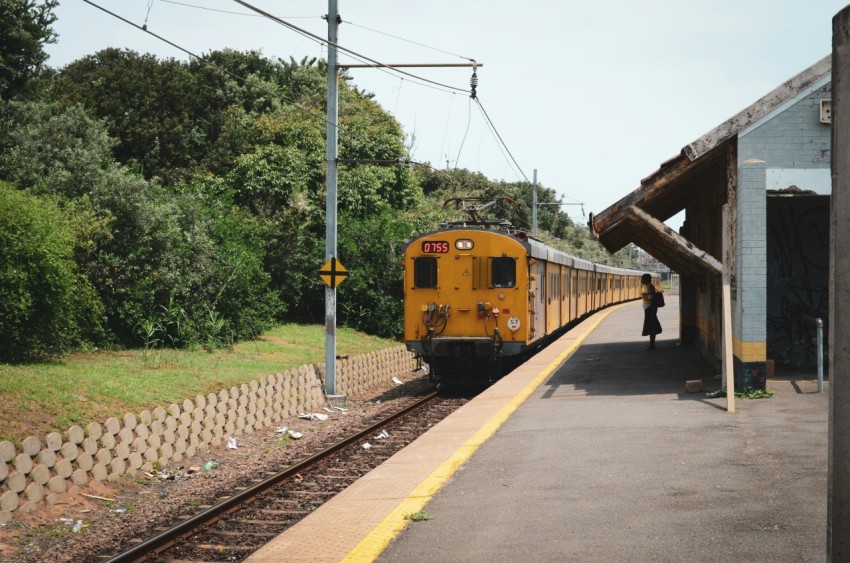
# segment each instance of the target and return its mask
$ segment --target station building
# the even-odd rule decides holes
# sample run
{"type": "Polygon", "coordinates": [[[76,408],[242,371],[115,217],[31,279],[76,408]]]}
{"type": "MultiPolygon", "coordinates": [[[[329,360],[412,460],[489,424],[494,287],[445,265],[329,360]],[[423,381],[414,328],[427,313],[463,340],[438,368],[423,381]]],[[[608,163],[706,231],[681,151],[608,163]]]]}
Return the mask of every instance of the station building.
{"type": "Polygon", "coordinates": [[[638,188],[588,221],[592,233],[612,253],[633,242],[680,274],[680,340],[683,345],[696,345],[708,359],[722,359],[722,275],[725,262],[731,277],[732,334],[736,388],[764,388],[769,366],[780,372],[786,369],[815,367],[815,318],[823,319],[825,341],[828,333],[831,125],[831,57],[825,57],[693,142],[642,181],[638,188]],[[686,219],[677,233],[663,222],[684,210],[686,219]]]}

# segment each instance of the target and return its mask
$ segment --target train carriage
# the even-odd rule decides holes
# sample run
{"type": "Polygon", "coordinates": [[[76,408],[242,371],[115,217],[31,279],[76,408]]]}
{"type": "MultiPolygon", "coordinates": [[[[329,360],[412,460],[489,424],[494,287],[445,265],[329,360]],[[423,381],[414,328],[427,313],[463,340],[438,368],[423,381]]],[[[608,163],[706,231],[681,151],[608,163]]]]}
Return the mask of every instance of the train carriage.
{"type": "Polygon", "coordinates": [[[599,265],[568,255],[504,224],[447,223],[442,229],[426,234],[407,244],[404,251],[404,336],[407,348],[425,359],[430,365],[432,378],[439,382],[453,385],[489,382],[503,375],[532,351],[552,339],[573,323],[596,310],[612,304],[640,297],[639,279],[642,272],[599,265]]]}

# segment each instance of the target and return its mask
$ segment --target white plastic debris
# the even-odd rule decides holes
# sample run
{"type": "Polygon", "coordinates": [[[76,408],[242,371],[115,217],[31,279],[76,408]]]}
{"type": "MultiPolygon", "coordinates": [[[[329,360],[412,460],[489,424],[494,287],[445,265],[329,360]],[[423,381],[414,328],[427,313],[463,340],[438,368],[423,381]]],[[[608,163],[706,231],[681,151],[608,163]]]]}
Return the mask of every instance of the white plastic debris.
{"type": "Polygon", "coordinates": [[[315,420],[324,421],[328,419],[328,415],[319,413],[299,413],[298,417],[301,419],[310,420],[315,420]]]}
{"type": "Polygon", "coordinates": [[[387,430],[382,430],[380,433],[375,436],[375,439],[384,439],[389,437],[387,430]]]}
{"type": "Polygon", "coordinates": [[[392,377],[392,382],[396,384],[396,385],[400,385],[404,383],[397,377],[392,377]]]}
{"type": "Polygon", "coordinates": [[[83,521],[81,520],[77,520],[72,529],[73,533],[78,533],[82,530],[83,526],[83,521]]]}
{"type": "Polygon", "coordinates": [[[348,412],[349,409],[343,407],[337,406],[332,407],[336,410],[343,412],[348,412]]]}
{"type": "Polygon", "coordinates": [[[371,444],[367,443],[364,443],[362,446],[363,449],[367,450],[371,448],[372,447],[371,444]]]}
{"type": "Polygon", "coordinates": [[[288,428],[287,426],[280,426],[282,427],[278,427],[275,429],[275,433],[281,434],[283,433],[287,433],[289,429],[288,428]]]}
{"type": "Polygon", "coordinates": [[[238,439],[234,437],[230,437],[228,440],[227,444],[227,448],[230,449],[236,449],[241,445],[239,440],[238,439]]]}
{"type": "Polygon", "coordinates": [[[294,439],[299,439],[303,437],[303,433],[293,430],[289,430],[288,433],[289,436],[294,439]]]}
{"type": "Polygon", "coordinates": [[[323,410],[330,413],[333,413],[333,409],[332,408],[327,406],[323,406],[322,409],[323,410]]]}

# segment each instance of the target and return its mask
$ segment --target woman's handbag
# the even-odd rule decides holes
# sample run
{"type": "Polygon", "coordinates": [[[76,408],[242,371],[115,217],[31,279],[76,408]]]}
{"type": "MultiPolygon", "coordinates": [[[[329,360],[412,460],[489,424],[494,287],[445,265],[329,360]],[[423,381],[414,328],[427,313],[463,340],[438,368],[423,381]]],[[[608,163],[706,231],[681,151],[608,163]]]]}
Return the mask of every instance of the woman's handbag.
{"type": "Polygon", "coordinates": [[[665,307],[665,302],[663,292],[657,291],[652,294],[652,305],[657,308],[665,307]]]}

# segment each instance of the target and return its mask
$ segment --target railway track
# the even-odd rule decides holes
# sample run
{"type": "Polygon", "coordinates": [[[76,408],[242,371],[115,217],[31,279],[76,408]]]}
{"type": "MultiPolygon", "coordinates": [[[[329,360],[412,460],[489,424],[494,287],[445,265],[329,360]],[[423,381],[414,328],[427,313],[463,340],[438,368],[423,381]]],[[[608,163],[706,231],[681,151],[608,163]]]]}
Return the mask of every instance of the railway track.
{"type": "Polygon", "coordinates": [[[241,561],[411,442],[464,403],[466,399],[442,397],[436,393],[431,393],[393,414],[385,416],[366,428],[341,440],[277,473],[269,474],[213,505],[198,507],[200,512],[182,517],[170,528],[159,530],[152,536],[107,559],[110,563],[146,561],[241,561]]]}

